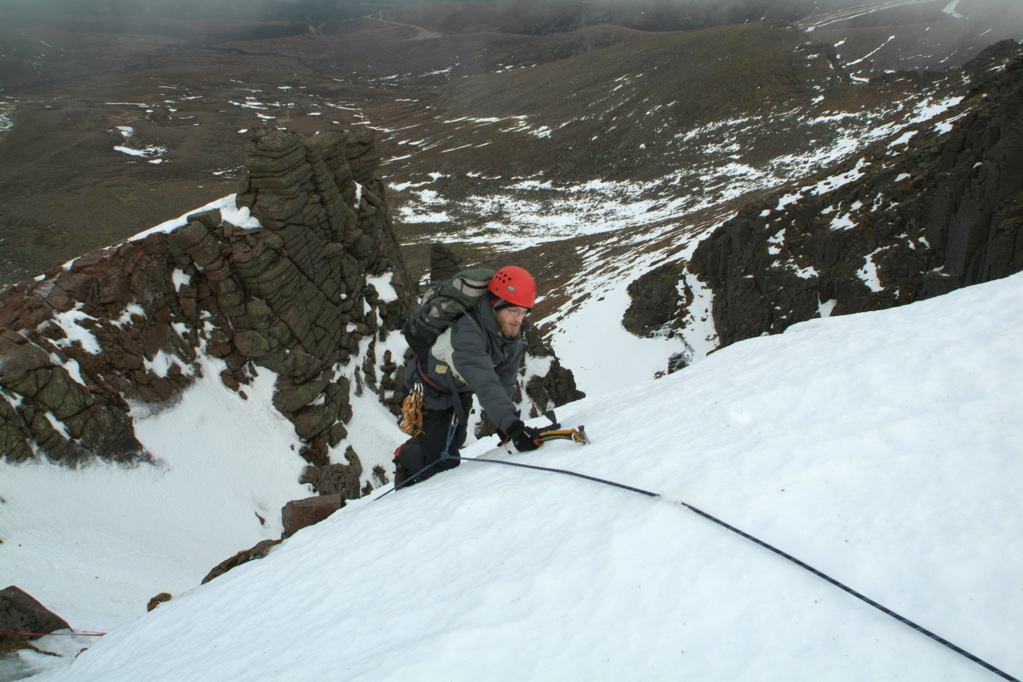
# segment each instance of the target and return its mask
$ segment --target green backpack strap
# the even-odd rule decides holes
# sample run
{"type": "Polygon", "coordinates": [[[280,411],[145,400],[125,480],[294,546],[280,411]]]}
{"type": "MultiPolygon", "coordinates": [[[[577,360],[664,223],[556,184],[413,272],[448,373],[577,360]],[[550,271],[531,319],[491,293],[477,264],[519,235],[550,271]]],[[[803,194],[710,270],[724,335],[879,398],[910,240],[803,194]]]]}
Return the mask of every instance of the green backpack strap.
{"type": "Polygon", "coordinates": [[[486,295],[490,282],[497,271],[486,268],[477,268],[460,271],[446,281],[433,284],[424,295],[403,332],[410,346],[420,360],[425,361],[431,347],[441,333],[477,304],[480,298],[486,295]]]}

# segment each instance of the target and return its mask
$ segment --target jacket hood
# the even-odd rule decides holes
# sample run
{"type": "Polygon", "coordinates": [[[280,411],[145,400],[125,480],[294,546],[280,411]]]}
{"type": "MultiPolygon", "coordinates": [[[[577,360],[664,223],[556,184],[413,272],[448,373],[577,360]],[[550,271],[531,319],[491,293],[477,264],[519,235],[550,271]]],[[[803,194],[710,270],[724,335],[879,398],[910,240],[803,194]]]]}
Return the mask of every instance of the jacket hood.
{"type": "Polygon", "coordinates": [[[492,302],[498,299],[491,294],[481,297],[476,306],[477,319],[483,326],[484,330],[495,335],[498,335],[498,327],[496,319],[495,312],[492,302]]]}

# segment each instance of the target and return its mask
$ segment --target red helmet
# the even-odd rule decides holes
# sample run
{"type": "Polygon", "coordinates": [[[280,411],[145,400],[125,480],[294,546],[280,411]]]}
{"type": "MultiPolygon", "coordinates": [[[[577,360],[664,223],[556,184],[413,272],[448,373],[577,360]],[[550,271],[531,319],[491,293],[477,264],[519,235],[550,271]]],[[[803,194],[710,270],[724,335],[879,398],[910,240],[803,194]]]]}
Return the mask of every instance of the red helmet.
{"type": "Polygon", "coordinates": [[[533,308],[536,297],[536,285],[534,279],[525,269],[515,266],[506,266],[497,271],[488,286],[489,291],[501,299],[513,305],[528,308],[533,308]]]}

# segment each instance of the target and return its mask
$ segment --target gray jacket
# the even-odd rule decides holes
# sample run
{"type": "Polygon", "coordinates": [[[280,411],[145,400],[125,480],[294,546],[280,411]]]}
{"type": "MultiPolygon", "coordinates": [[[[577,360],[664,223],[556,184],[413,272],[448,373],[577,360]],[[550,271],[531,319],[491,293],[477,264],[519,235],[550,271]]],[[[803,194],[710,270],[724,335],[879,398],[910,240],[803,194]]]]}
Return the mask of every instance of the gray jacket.
{"type": "MultiPolygon", "coordinates": [[[[426,387],[424,405],[428,410],[449,409],[455,406],[454,394],[431,390],[431,386],[438,386],[461,395],[475,393],[490,419],[498,429],[505,431],[520,416],[511,398],[515,385],[519,367],[524,350],[524,341],[508,338],[498,333],[497,321],[488,296],[483,296],[476,307],[456,320],[453,326],[440,335],[432,347],[423,383],[426,387]]],[[[414,359],[407,367],[404,382],[407,390],[421,375],[414,359]]]]}

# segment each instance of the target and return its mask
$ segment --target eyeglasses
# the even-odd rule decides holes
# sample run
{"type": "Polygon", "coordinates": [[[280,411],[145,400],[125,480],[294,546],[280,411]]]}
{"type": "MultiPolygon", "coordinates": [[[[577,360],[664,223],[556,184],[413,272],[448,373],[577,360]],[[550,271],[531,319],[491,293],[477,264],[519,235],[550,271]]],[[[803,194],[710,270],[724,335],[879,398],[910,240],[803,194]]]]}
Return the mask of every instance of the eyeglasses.
{"type": "Polygon", "coordinates": [[[511,316],[516,317],[526,318],[529,314],[530,310],[526,308],[518,307],[508,307],[504,308],[511,316]]]}

